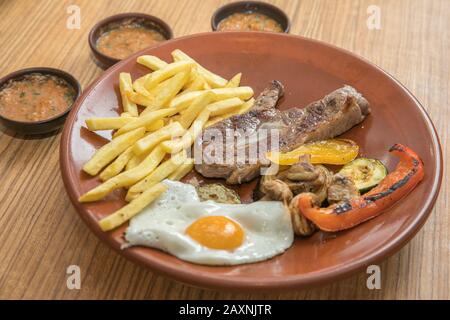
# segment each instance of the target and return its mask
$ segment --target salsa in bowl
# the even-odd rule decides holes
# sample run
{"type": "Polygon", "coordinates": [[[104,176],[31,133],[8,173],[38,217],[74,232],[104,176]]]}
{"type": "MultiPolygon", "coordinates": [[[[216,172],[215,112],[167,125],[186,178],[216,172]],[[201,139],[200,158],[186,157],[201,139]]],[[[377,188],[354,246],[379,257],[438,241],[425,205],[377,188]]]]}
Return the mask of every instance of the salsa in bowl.
{"type": "Polygon", "coordinates": [[[123,14],[114,15],[104,19],[97,23],[91,30],[89,36],[89,45],[94,55],[102,67],[108,67],[114,64],[136,52],[173,38],[173,32],[167,23],[156,17],[141,13],[121,13],[123,14]]]}
{"type": "Polygon", "coordinates": [[[224,5],[216,10],[211,19],[211,26],[213,31],[253,31],[281,33],[288,33],[290,29],[290,21],[287,15],[280,9],[272,4],[256,1],[241,1],[224,5]]]}
{"type": "Polygon", "coordinates": [[[50,68],[30,68],[17,71],[10,74],[0,80],[0,120],[4,126],[15,131],[26,134],[38,134],[50,132],[55,130],[62,126],[69,111],[81,92],[81,87],[77,80],[71,75],[61,70],[50,68]]]}

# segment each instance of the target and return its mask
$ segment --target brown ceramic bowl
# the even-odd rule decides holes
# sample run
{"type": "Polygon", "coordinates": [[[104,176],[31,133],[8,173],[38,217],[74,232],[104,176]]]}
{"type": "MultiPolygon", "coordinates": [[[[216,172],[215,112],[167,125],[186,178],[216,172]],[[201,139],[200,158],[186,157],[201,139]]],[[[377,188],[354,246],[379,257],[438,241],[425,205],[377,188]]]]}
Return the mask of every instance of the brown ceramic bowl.
{"type": "MultiPolygon", "coordinates": [[[[414,149],[422,158],[425,164],[425,179],[408,196],[381,215],[352,229],[334,234],[319,232],[308,238],[297,238],[292,246],[283,254],[263,262],[238,266],[216,267],[197,265],[183,261],[163,252],[149,248],[139,247],[120,250],[126,225],[106,234],[100,230],[97,221],[124,205],[124,191],[120,190],[108,196],[104,201],[82,204],[77,201],[79,196],[100,183],[98,177],[90,177],[81,171],[82,166],[111,136],[111,132],[104,132],[100,135],[88,131],[83,124],[86,118],[98,116],[117,116],[120,111],[119,104],[118,80],[120,72],[130,72],[134,79],[148,72],[136,62],[137,54],[119,63],[103,74],[77,102],[68,118],[61,141],[60,160],[63,180],[69,196],[81,218],[100,239],[126,257],[155,271],[193,285],[231,290],[267,290],[296,289],[323,284],[344,277],[361,270],[388,257],[405,245],[423,225],[431,211],[439,191],[442,175],[442,161],[440,144],[432,122],[419,102],[397,81],[381,69],[349,52],[314,40],[285,34],[250,32],[214,32],[175,39],[146,50],[145,54],[155,55],[169,61],[171,51],[178,48],[186,52],[212,71],[229,78],[238,72],[243,72],[243,84],[252,86],[257,94],[273,79],[283,81],[286,91],[279,107],[283,108],[304,106],[345,84],[352,85],[370,101],[373,112],[364,122],[346,133],[343,137],[355,140],[360,146],[362,155],[381,159],[391,171],[398,161],[388,154],[389,147],[396,143],[402,143],[414,149]]],[[[255,183],[242,186],[241,194],[248,194],[255,183]]]]}
{"type": "Polygon", "coordinates": [[[240,1],[227,4],[217,9],[214,13],[211,19],[211,26],[213,31],[217,31],[219,24],[222,20],[235,13],[250,12],[255,12],[263,14],[273,19],[279,23],[284,33],[289,33],[290,27],[290,21],[286,13],[277,7],[271,4],[263,2],[257,1],[240,1]]]}
{"type": "MultiPolygon", "coordinates": [[[[72,107],[72,104],[62,113],[48,119],[37,121],[20,121],[7,118],[0,114],[0,120],[5,127],[19,133],[31,135],[38,134],[42,134],[54,131],[61,127],[64,123],[67,116],[72,107]]],[[[52,75],[65,80],[76,91],[75,101],[81,94],[81,85],[72,75],[62,70],[44,67],[36,67],[34,68],[29,68],[15,71],[0,79],[0,89],[10,80],[15,79],[19,79],[24,76],[33,73],[38,73],[46,75],[52,75]]]]}
{"type": "Polygon", "coordinates": [[[88,38],[90,47],[95,57],[98,61],[101,67],[108,68],[121,60],[107,55],[106,55],[97,49],[97,41],[102,34],[115,28],[126,22],[135,22],[147,28],[155,30],[160,33],[168,40],[173,38],[173,34],[172,30],[168,24],[162,20],[154,16],[141,13],[123,13],[108,17],[98,22],[91,30],[88,38]]]}

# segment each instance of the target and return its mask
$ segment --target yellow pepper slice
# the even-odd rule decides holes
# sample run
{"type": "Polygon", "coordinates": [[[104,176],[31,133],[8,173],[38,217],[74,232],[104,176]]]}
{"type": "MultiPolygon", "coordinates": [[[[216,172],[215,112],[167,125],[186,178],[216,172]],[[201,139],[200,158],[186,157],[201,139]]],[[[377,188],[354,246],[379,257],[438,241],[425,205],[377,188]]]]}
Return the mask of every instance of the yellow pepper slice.
{"type": "Polygon", "coordinates": [[[303,145],[291,151],[285,153],[275,152],[269,152],[265,155],[269,160],[280,165],[291,165],[297,163],[301,155],[309,154],[311,157],[311,163],[316,164],[322,164],[343,165],[353,160],[358,156],[359,150],[359,146],[354,141],[347,139],[331,139],[321,141],[313,142],[303,145]]]}

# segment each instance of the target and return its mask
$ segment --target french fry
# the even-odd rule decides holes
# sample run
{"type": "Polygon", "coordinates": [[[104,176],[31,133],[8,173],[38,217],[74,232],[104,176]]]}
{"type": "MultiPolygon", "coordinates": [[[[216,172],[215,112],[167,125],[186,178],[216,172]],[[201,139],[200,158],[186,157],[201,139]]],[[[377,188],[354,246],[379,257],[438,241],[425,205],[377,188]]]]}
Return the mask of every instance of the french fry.
{"type": "Polygon", "coordinates": [[[160,83],[154,88],[150,91],[147,91],[143,86],[143,84],[139,84],[139,82],[145,82],[145,79],[140,78],[135,81],[135,92],[127,92],[128,98],[135,103],[147,107],[153,107],[155,104],[155,97],[171,82],[171,78],[160,83]]]}
{"type": "Polygon", "coordinates": [[[131,186],[152,172],[164,158],[165,153],[161,146],[157,146],[139,165],[132,169],[123,172],[102,183],[98,186],[84,194],[79,199],[80,202],[90,202],[100,200],[115,189],[131,186]]]}
{"type": "Polygon", "coordinates": [[[191,104],[193,100],[203,94],[205,90],[196,90],[198,91],[193,91],[186,93],[182,93],[174,98],[169,104],[169,107],[174,108],[181,110],[185,109],[191,104]]]}
{"type": "Polygon", "coordinates": [[[183,90],[182,94],[188,93],[189,92],[201,90],[203,89],[205,84],[205,80],[203,79],[204,78],[198,77],[187,87],[183,90]]]}
{"type": "Polygon", "coordinates": [[[126,201],[130,201],[134,199],[141,193],[155,185],[160,182],[166,178],[176,170],[179,166],[183,164],[187,157],[186,151],[183,151],[173,156],[169,159],[159,165],[155,170],[142,180],[140,181],[129,189],[126,196],[126,201]]]}
{"type": "Polygon", "coordinates": [[[202,76],[197,72],[196,68],[192,68],[190,74],[190,78],[189,80],[183,88],[181,93],[179,94],[182,94],[193,91],[203,90],[206,83],[206,82],[202,76]]]}
{"type": "Polygon", "coordinates": [[[134,121],[133,117],[120,116],[122,117],[99,118],[94,118],[86,119],[85,121],[87,128],[91,131],[110,130],[114,130],[119,129],[123,126],[130,122],[134,121]]]}
{"type": "Polygon", "coordinates": [[[189,148],[193,144],[195,140],[201,133],[204,126],[208,120],[210,113],[208,109],[204,109],[198,116],[189,129],[180,139],[162,142],[160,145],[166,153],[174,154],[180,152],[181,150],[189,148]]]}
{"type": "Polygon", "coordinates": [[[146,125],[146,130],[150,132],[153,132],[158,130],[164,127],[165,123],[163,119],[159,119],[154,122],[147,126],[146,125]]]}
{"type": "Polygon", "coordinates": [[[107,165],[130,146],[134,144],[138,140],[144,136],[145,130],[144,128],[138,128],[121,136],[120,138],[114,139],[97,150],[93,157],[83,166],[83,171],[93,176],[97,174],[107,165]]]}
{"type": "Polygon", "coordinates": [[[242,78],[242,73],[238,73],[231,79],[229,81],[226,85],[225,87],[228,88],[235,88],[240,86],[241,76],[242,78]]]}
{"type": "Polygon", "coordinates": [[[208,123],[205,124],[205,128],[207,128],[213,125],[230,117],[236,114],[230,114],[219,116],[213,118],[206,122],[208,123]]]}
{"type": "Polygon", "coordinates": [[[181,126],[179,122],[173,122],[158,130],[144,137],[136,142],[133,147],[133,151],[137,156],[150,150],[164,140],[168,140],[172,138],[180,136],[184,134],[186,130],[181,126]]]}
{"type": "Polygon", "coordinates": [[[243,114],[249,111],[253,106],[255,102],[255,100],[256,99],[252,98],[242,104],[237,113],[238,114],[243,114]]]}
{"type": "Polygon", "coordinates": [[[221,88],[226,86],[228,82],[227,80],[213,73],[202,66],[198,63],[192,58],[182,51],[178,49],[172,52],[172,56],[175,61],[188,61],[193,62],[197,65],[197,69],[200,75],[202,75],[210,86],[214,88],[221,88]]]}
{"type": "Polygon", "coordinates": [[[133,155],[131,159],[127,162],[125,170],[130,170],[136,167],[147,157],[151,150],[148,151],[148,152],[138,155],[136,155],[133,151],[133,155]]]}
{"type": "Polygon", "coordinates": [[[133,116],[127,112],[122,112],[120,115],[122,117],[131,118],[135,117],[133,116]]]}
{"type": "MultiPolygon", "coordinates": [[[[153,97],[157,96],[163,91],[165,87],[170,86],[171,80],[172,82],[173,77],[170,78],[161,82],[155,87],[149,91],[148,91],[151,96],[153,97]]],[[[186,71],[188,76],[187,80],[183,86],[183,88],[188,85],[189,82],[192,76],[192,71],[190,72],[186,71]]]]}
{"type": "Polygon", "coordinates": [[[179,111],[175,108],[169,108],[171,109],[166,109],[154,111],[150,112],[135,119],[132,122],[128,123],[122,127],[116,132],[115,136],[118,136],[122,134],[130,131],[140,127],[146,127],[156,121],[165,117],[173,115],[179,111]]]}
{"type": "Polygon", "coordinates": [[[183,94],[194,91],[202,90],[204,87],[205,81],[203,78],[199,77],[198,77],[188,86],[180,93],[183,94]]]}
{"type": "Polygon", "coordinates": [[[200,95],[194,99],[190,105],[181,116],[179,120],[178,120],[181,125],[186,129],[190,127],[192,123],[195,119],[206,106],[215,98],[214,94],[209,91],[205,91],[200,95]]]}
{"type": "Polygon", "coordinates": [[[166,125],[176,122],[180,119],[181,115],[182,114],[179,114],[175,115],[169,118],[165,118],[165,123],[166,125]]]}
{"type": "Polygon", "coordinates": [[[115,176],[121,172],[125,167],[128,162],[134,155],[133,151],[132,150],[132,146],[130,146],[100,173],[100,178],[103,182],[115,176]]]}
{"type": "Polygon", "coordinates": [[[169,64],[163,68],[156,71],[148,75],[148,77],[146,78],[144,86],[147,91],[149,91],[154,88],[160,83],[165,80],[170,78],[181,72],[190,71],[193,66],[195,66],[195,63],[188,61],[180,61],[169,64]]]}
{"type": "Polygon", "coordinates": [[[147,190],[131,202],[123,207],[112,214],[104,218],[99,221],[100,228],[104,231],[108,231],[116,228],[132,218],[150,204],[169,188],[165,185],[160,183],[147,190]]]}
{"type": "MultiPolygon", "coordinates": [[[[173,77],[163,81],[150,91],[147,90],[148,96],[137,94],[134,95],[136,99],[140,98],[143,106],[150,107],[154,107],[147,111],[153,111],[156,109],[160,109],[155,107],[157,104],[161,104],[161,95],[168,90],[171,90],[166,88],[172,88],[175,92],[176,90],[178,80],[180,82],[185,79],[181,76],[178,76],[178,78],[174,80],[173,77]],[[158,101],[155,101],[155,97],[160,96],[158,101]]],[[[169,95],[168,100],[174,97],[169,95]]]]}
{"type": "MultiPolygon", "coordinates": [[[[133,150],[133,154],[131,158],[127,163],[125,169],[128,170],[132,169],[139,165],[148,155],[152,150],[152,148],[158,144],[159,142],[153,144],[151,148],[148,148],[145,152],[138,154],[136,154],[133,150]]],[[[149,136],[155,133],[155,131],[159,131],[164,125],[164,121],[159,119],[158,124],[160,120],[161,121],[163,122],[161,128],[159,128],[153,131],[148,129],[150,128],[149,127],[145,128],[149,131],[142,139],[144,139],[149,136]]]]}
{"type": "Polygon", "coordinates": [[[207,128],[213,125],[214,125],[219,122],[229,118],[230,117],[234,115],[234,114],[228,117],[227,115],[219,116],[215,117],[211,119],[205,124],[205,128],[207,128]]]}
{"type": "Polygon", "coordinates": [[[157,110],[167,105],[178,93],[189,79],[189,72],[181,72],[176,75],[168,80],[165,81],[166,83],[155,96],[152,107],[145,109],[140,115],[144,115],[152,111],[157,110]]]}
{"type": "Polygon", "coordinates": [[[149,55],[138,56],[137,61],[138,63],[145,66],[153,71],[155,71],[163,68],[167,66],[168,64],[164,61],[155,56],[149,55]]]}
{"type": "MultiPolygon", "coordinates": [[[[253,92],[252,88],[248,87],[240,87],[236,88],[222,88],[209,90],[215,94],[215,101],[219,101],[236,97],[244,101],[249,99],[253,96],[253,92]]],[[[180,110],[184,109],[196,98],[201,95],[203,91],[193,91],[188,93],[180,95],[176,97],[170,102],[169,107],[176,108],[180,110]]]]}
{"type": "Polygon", "coordinates": [[[130,203],[98,223],[103,231],[112,230],[130,219],[167,190],[167,186],[160,182],[165,179],[180,180],[194,168],[194,158],[187,159],[187,152],[204,128],[234,115],[244,113],[251,109],[254,103],[252,87],[241,86],[242,73],[238,73],[228,80],[208,70],[188,55],[180,50],[173,50],[172,55],[174,62],[168,63],[155,56],[143,55],[137,58],[137,62],[153,71],[132,81],[130,73],[120,73],[119,82],[123,111],[118,117],[91,118],[86,120],[86,125],[89,130],[117,130],[113,135],[113,139],[98,150],[91,159],[84,165],[83,170],[92,175],[99,174],[102,183],[79,197],[79,202],[88,202],[100,200],[113,191],[119,188],[129,189],[125,198],[130,203]],[[139,115],[140,107],[146,107],[139,115]]]}
{"type": "Polygon", "coordinates": [[[184,149],[184,148],[188,148],[192,143],[192,136],[190,132],[188,131],[180,138],[175,140],[165,141],[161,143],[162,148],[168,153],[176,153],[184,149]]]}
{"type": "Polygon", "coordinates": [[[168,78],[170,79],[165,80],[160,83],[155,87],[152,90],[148,91],[152,98],[153,98],[161,92],[166,85],[170,82],[172,78],[168,78]]]}
{"type": "Polygon", "coordinates": [[[183,88],[183,91],[186,88],[192,83],[200,77],[201,79],[201,77],[197,71],[196,67],[194,67],[190,69],[190,76],[188,81],[183,88]]]}
{"type": "Polygon", "coordinates": [[[147,107],[149,107],[153,106],[154,102],[154,98],[151,96],[144,95],[138,92],[130,91],[129,90],[126,94],[129,100],[136,104],[147,107]]]}
{"type": "Polygon", "coordinates": [[[137,116],[138,115],[138,111],[137,107],[135,103],[129,100],[127,93],[128,91],[132,91],[132,84],[131,75],[128,73],[121,72],[119,76],[119,87],[122,100],[122,102],[123,110],[133,116],[137,116]]]}
{"type": "Polygon", "coordinates": [[[177,181],[181,179],[189,173],[193,169],[194,165],[194,160],[193,158],[189,158],[171,174],[167,177],[167,179],[175,181],[177,181]]]}
{"type": "Polygon", "coordinates": [[[212,125],[216,124],[216,123],[233,116],[236,115],[245,113],[249,111],[253,105],[255,100],[256,99],[252,98],[251,99],[245,102],[240,106],[238,110],[224,114],[220,116],[217,116],[211,119],[205,124],[205,128],[207,128],[212,125]]]}
{"type": "Polygon", "coordinates": [[[146,80],[149,76],[149,74],[148,74],[136,79],[133,83],[132,88],[138,93],[144,96],[151,98],[151,95],[147,89],[145,89],[145,84],[146,80]]]}
{"type": "Polygon", "coordinates": [[[244,102],[244,101],[238,98],[229,98],[231,99],[222,100],[209,105],[207,107],[210,112],[210,117],[226,114],[233,111],[237,110],[244,102]]]}

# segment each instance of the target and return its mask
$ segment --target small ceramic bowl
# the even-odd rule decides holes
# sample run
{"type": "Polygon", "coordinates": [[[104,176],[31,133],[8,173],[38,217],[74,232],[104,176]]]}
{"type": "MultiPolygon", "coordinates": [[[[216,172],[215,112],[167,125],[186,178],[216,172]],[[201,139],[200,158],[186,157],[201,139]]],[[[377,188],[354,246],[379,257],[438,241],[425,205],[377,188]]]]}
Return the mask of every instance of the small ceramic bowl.
{"type": "Polygon", "coordinates": [[[19,133],[30,135],[38,134],[42,134],[54,131],[63,125],[67,116],[76,100],[81,94],[81,85],[72,75],[62,70],[44,67],[37,67],[33,68],[29,68],[16,71],[0,79],[0,91],[8,81],[14,79],[19,79],[24,76],[29,74],[36,73],[55,76],[64,80],[75,90],[75,94],[74,102],[63,112],[55,116],[48,119],[36,121],[20,121],[7,118],[0,114],[0,121],[5,127],[19,133]]]}
{"type": "Polygon", "coordinates": [[[219,24],[222,20],[235,13],[250,12],[260,13],[265,15],[273,19],[279,23],[284,33],[289,33],[290,27],[290,21],[287,15],[282,10],[275,6],[271,4],[263,2],[257,1],[242,1],[238,2],[233,2],[218,8],[214,13],[211,19],[211,26],[213,31],[218,31],[219,24]]]}
{"type": "Polygon", "coordinates": [[[148,28],[158,31],[160,33],[168,40],[173,38],[173,33],[169,25],[165,22],[157,17],[141,13],[122,13],[105,18],[94,25],[89,34],[89,45],[94,55],[102,68],[108,68],[121,60],[107,55],[106,55],[97,49],[97,41],[101,35],[125,23],[136,23],[148,28]]]}

